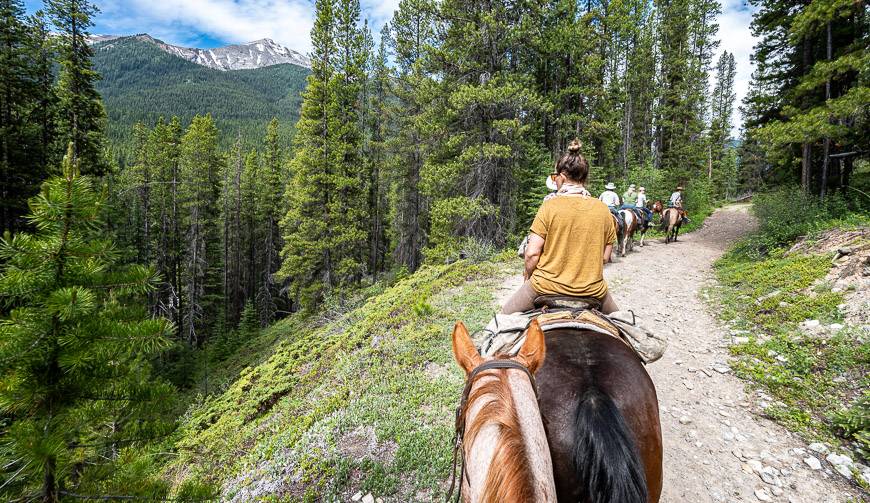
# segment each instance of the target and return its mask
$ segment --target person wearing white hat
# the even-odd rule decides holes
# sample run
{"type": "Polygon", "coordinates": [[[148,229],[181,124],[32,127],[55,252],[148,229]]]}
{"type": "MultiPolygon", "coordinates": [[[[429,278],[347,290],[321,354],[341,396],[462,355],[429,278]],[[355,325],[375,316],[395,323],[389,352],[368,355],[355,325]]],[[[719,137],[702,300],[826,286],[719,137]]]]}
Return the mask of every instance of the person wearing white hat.
{"type": "Polygon", "coordinates": [[[617,209],[620,205],[620,199],[618,195],[615,191],[615,184],[612,182],[608,182],[605,186],[605,191],[600,194],[599,199],[603,202],[613,211],[617,209]]]}

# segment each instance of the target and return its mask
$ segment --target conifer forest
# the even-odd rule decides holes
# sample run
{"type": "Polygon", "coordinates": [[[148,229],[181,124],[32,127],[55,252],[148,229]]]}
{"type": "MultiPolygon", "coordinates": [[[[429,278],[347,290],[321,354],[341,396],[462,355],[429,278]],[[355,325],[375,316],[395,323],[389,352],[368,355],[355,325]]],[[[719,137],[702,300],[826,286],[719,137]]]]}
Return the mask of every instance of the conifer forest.
{"type": "MultiPolygon", "coordinates": [[[[93,0],[46,0],[38,10],[26,9],[23,0],[0,0],[0,470],[0,500],[22,502],[130,499],[173,501],[220,500],[222,479],[190,478],[173,461],[185,448],[189,432],[219,420],[209,409],[234,380],[218,379],[240,354],[255,352],[247,344],[277,327],[288,327],[288,344],[310,324],[331,322],[348,327],[359,320],[345,316],[368,296],[413,277],[446,264],[492,257],[519,245],[548,190],[543,182],[571,141],[578,138],[591,167],[588,188],[597,195],[607,182],[643,185],[651,200],[666,200],[676,186],[684,186],[686,210],[700,222],[717,207],[751,194],[785,188],[797,198],[866,213],[870,196],[870,13],[864,0],[751,0],[754,71],[745,100],[737,101],[735,55],[719,49],[720,0],[401,0],[391,19],[375,31],[358,0],[313,0],[310,67],[275,70],[282,83],[298,82],[305,90],[261,84],[269,92],[227,101],[261,76],[230,75],[212,86],[222,103],[212,109],[147,110],[159,91],[150,88],[136,100],[116,91],[104,106],[90,37],[99,8],[93,0]],[[234,107],[255,112],[229,117],[234,107]]],[[[246,415],[251,422],[287,393],[274,393],[246,415]]],[[[310,348],[288,350],[297,358],[329,352],[320,342],[310,348]]],[[[434,308],[422,301],[407,308],[423,319],[434,308]]],[[[179,85],[179,101],[197,92],[179,85]]],[[[339,467],[330,476],[353,478],[339,467]]]]}

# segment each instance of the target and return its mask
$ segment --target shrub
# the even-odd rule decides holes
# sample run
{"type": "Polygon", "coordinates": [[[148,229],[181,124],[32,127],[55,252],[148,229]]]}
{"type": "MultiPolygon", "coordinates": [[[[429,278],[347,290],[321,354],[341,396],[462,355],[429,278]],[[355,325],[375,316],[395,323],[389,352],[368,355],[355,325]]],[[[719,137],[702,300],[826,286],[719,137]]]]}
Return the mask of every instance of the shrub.
{"type": "Polygon", "coordinates": [[[759,221],[759,229],[764,245],[771,247],[782,246],[801,236],[822,228],[829,227],[828,222],[832,219],[848,213],[848,209],[842,197],[838,195],[831,196],[824,202],[817,197],[806,193],[796,186],[788,186],[755,196],[753,210],[759,221]]]}

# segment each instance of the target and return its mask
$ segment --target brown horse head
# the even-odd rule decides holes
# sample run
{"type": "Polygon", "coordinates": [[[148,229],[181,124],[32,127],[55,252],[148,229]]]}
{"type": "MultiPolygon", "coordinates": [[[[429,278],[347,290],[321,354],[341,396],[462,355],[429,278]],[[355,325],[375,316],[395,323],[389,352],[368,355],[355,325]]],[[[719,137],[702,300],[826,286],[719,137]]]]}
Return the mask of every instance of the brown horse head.
{"type": "Polygon", "coordinates": [[[551,458],[537,400],[535,385],[531,377],[543,364],[546,351],[543,332],[535,319],[528,328],[526,339],[516,357],[498,355],[494,357],[481,357],[463,324],[457,321],[452,334],[454,356],[466,374],[467,380],[462,401],[457,416],[457,434],[464,452],[465,465],[460,475],[464,502],[534,501],[556,501],[551,458]]]}
{"type": "Polygon", "coordinates": [[[658,213],[662,213],[663,209],[663,205],[662,201],[658,200],[653,203],[653,204],[651,209],[654,214],[658,213]]]}

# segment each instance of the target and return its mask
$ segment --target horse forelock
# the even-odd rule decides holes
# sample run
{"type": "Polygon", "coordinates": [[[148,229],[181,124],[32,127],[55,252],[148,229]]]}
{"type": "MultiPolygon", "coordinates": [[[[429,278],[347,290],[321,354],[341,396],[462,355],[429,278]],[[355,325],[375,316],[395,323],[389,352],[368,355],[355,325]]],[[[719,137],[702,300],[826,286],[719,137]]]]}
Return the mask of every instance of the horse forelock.
{"type": "Polygon", "coordinates": [[[473,388],[469,396],[467,411],[479,400],[488,400],[480,409],[466,429],[465,442],[466,447],[471,448],[480,432],[488,425],[494,425],[498,428],[499,436],[490,463],[480,501],[488,502],[511,501],[533,501],[535,497],[535,482],[532,464],[525,442],[513,395],[506,370],[484,372],[477,378],[491,377],[483,383],[473,388]]]}

